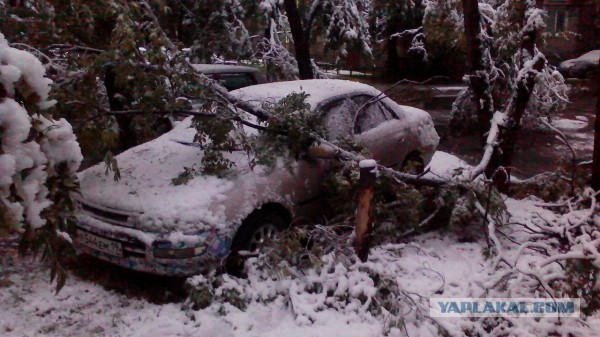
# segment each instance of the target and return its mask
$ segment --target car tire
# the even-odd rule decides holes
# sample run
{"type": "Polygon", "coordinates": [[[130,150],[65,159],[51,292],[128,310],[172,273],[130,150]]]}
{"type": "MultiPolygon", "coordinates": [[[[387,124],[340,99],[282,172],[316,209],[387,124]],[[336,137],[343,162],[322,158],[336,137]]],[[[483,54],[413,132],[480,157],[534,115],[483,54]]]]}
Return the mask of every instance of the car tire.
{"type": "Polygon", "coordinates": [[[231,248],[231,252],[248,251],[255,253],[259,252],[263,246],[262,245],[275,237],[275,235],[289,227],[290,223],[289,216],[278,210],[272,210],[264,207],[251,213],[243,222],[236,234],[232,242],[231,248]]]}
{"type": "Polygon", "coordinates": [[[413,151],[406,156],[400,168],[400,171],[405,173],[414,174],[418,175],[424,172],[424,162],[419,152],[413,151]]]}

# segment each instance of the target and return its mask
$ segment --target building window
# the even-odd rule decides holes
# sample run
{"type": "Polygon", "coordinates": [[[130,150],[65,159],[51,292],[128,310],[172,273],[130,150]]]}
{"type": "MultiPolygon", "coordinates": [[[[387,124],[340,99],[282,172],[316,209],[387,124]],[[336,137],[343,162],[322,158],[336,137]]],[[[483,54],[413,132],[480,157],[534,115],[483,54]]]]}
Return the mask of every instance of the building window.
{"type": "Polygon", "coordinates": [[[554,27],[555,32],[563,32],[567,30],[568,17],[568,13],[565,11],[558,11],[556,14],[555,27],[554,27]]]}
{"type": "Polygon", "coordinates": [[[568,21],[569,15],[568,11],[564,10],[552,10],[547,12],[547,26],[546,30],[551,33],[555,33],[564,32],[568,30],[568,21]]]}

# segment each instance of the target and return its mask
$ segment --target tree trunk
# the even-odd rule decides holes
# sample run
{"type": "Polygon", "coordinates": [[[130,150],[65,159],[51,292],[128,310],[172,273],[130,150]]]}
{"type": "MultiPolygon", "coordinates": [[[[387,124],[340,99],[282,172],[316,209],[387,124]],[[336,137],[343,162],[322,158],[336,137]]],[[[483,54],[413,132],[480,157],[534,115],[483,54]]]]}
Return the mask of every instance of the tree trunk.
{"type": "Polygon", "coordinates": [[[387,48],[386,71],[386,78],[396,79],[400,76],[399,57],[397,50],[397,45],[398,37],[393,37],[388,39],[386,47],[387,48]]]}
{"type": "Polygon", "coordinates": [[[284,5],[294,42],[295,56],[298,64],[299,76],[300,79],[312,79],[314,78],[311,60],[309,38],[308,32],[303,29],[301,17],[297,5],[296,0],[284,0],[284,5]]]}
{"type": "Polygon", "coordinates": [[[526,108],[533,90],[536,83],[535,72],[541,71],[545,65],[546,60],[541,54],[536,56],[535,41],[537,31],[530,31],[523,41],[522,47],[530,56],[530,60],[538,57],[531,69],[517,84],[516,90],[510,102],[507,107],[507,121],[504,125],[499,126],[499,145],[494,151],[491,159],[486,169],[486,176],[493,179],[493,183],[500,192],[505,193],[509,192],[512,161],[516,142],[520,128],[521,120],[526,108]]]}
{"type": "MultiPolygon", "coordinates": [[[[112,111],[120,111],[125,110],[124,98],[126,97],[124,90],[118,87],[116,80],[116,75],[112,67],[108,67],[105,73],[105,77],[104,81],[107,93],[110,109],[112,111]]],[[[116,117],[119,129],[119,146],[121,151],[123,151],[137,145],[135,130],[133,126],[133,117],[126,115],[120,115],[116,117]]]]}
{"type": "Polygon", "coordinates": [[[599,61],[598,67],[596,70],[596,94],[597,98],[596,107],[596,112],[594,128],[594,147],[592,165],[592,173],[591,186],[594,190],[599,191],[600,189],[600,59],[599,61]]]}
{"type": "Polygon", "coordinates": [[[470,65],[470,74],[468,77],[468,82],[473,93],[472,100],[476,110],[479,128],[482,132],[482,140],[484,132],[490,129],[490,121],[493,114],[492,100],[489,88],[489,79],[484,68],[483,51],[481,35],[481,18],[477,0],[463,0],[464,20],[465,35],[467,44],[469,65],[470,65]]]}

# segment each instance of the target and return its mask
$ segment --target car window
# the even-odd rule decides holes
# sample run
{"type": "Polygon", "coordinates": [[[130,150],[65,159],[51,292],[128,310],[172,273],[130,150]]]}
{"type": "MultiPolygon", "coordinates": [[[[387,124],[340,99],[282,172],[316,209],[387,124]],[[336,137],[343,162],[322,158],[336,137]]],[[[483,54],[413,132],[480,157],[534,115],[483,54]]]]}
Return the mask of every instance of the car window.
{"type": "Polygon", "coordinates": [[[395,117],[386,107],[384,107],[380,101],[369,102],[374,97],[365,95],[361,95],[351,98],[359,108],[361,110],[357,110],[356,122],[354,126],[354,133],[359,134],[374,128],[380,124],[395,117]]]}
{"type": "Polygon", "coordinates": [[[345,98],[343,99],[337,100],[327,105],[322,109],[324,114],[323,125],[328,133],[330,139],[335,140],[352,135],[352,129],[354,117],[354,113],[359,109],[357,105],[351,98],[345,98]]]}
{"type": "Polygon", "coordinates": [[[245,73],[226,73],[222,74],[212,74],[208,76],[220,82],[220,84],[230,91],[256,84],[256,82],[253,77],[249,74],[245,73]]]}

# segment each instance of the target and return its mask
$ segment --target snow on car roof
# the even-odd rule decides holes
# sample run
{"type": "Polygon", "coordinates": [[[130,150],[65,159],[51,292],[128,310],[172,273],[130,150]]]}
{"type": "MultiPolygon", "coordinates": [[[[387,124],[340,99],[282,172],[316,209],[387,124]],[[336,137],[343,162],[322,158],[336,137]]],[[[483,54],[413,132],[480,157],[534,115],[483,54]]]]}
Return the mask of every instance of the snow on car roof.
{"type": "Polygon", "coordinates": [[[598,60],[600,57],[600,50],[593,50],[591,51],[586,53],[577,58],[579,60],[583,60],[587,61],[598,62],[598,60]]]}
{"type": "Polygon", "coordinates": [[[321,103],[332,98],[354,93],[360,93],[374,95],[380,94],[380,91],[368,85],[356,82],[344,80],[321,80],[302,80],[262,84],[243,88],[232,91],[231,94],[241,99],[253,103],[258,104],[262,102],[276,102],[292,93],[305,93],[309,95],[306,100],[313,110],[321,103]]]}
{"type": "Polygon", "coordinates": [[[591,51],[586,53],[576,58],[567,60],[562,62],[561,62],[560,66],[563,67],[570,67],[579,62],[591,64],[593,65],[598,63],[598,61],[600,58],[600,50],[593,50],[591,51]]]}

